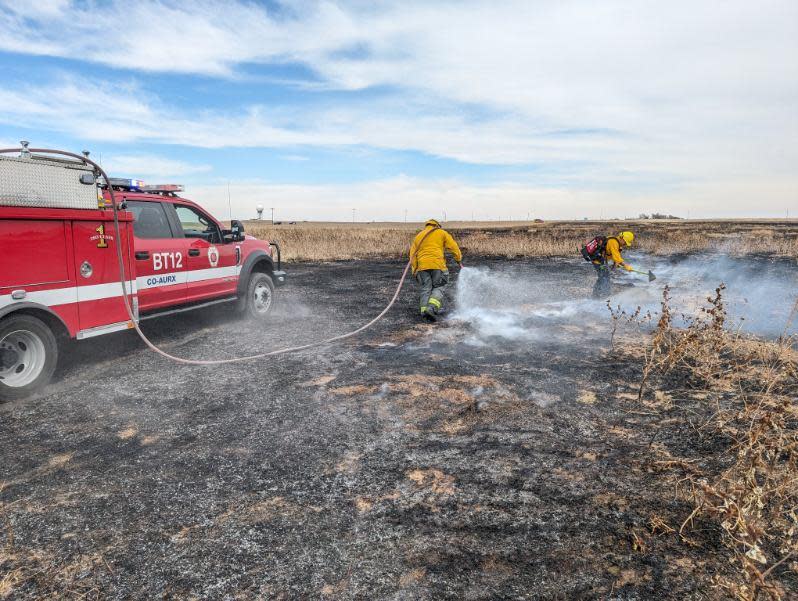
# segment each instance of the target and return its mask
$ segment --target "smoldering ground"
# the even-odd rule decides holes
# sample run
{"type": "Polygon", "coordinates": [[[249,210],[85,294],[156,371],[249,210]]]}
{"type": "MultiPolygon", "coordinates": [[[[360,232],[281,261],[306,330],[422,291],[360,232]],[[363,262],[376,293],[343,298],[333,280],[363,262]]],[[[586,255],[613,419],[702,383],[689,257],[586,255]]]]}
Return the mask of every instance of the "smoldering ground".
{"type": "Polygon", "coordinates": [[[471,328],[475,335],[467,340],[474,344],[483,344],[489,338],[536,340],[543,343],[554,338],[582,337],[594,328],[604,332],[609,317],[608,300],[612,309],[656,317],[660,309],[665,287],[669,289],[677,322],[683,323],[704,305],[718,285],[726,285],[724,295],[729,315],[729,327],[767,338],[796,333],[797,323],[786,321],[798,296],[798,271],[791,261],[760,258],[735,259],[724,255],[708,255],[679,258],[655,257],[630,253],[629,260],[639,269],[652,270],[658,278],[650,283],[647,276],[618,270],[613,273],[614,291],[607,299],[593,299],[585,292],[585,282],[593,280],[593,269],[584,262],[549,261],[549,273],[527,272],[523,266],[480,267],[468,268],[461,273],[456,293],[456,309],[452,319],[471,328]],[[583,278],[576,278],[574,272],[582,274],[583,278]]]}
{"type": "MultiPolygon", "coordinates": [[[[56,383],[35,399],[0,407],[0,583],[0,594],[15,598],[74,595],[86,598],[324,598],[337,599],[654,598],[693,599],[710,595],[707,574],[729,571],[727,563],[669,538],[656,539],[656,553],[635,551],[629,533],[657,513],[685,509],[658,477],[643,468],[650,418],[635,411],[639,360],[605,352],[609,331],[606,305],[587,299],[595,276],[584,262],[550,260],[492,261],[463,272],[453,312],[434,328],[418,321],[414,286],[404,289],[398,305],[375,329],[353,341],[265,362],[216,368],[174,366],[145,350],[133,335],[118,334],[69,347],[56,383]]],[[[260,326],[227,318],[222,308],[146,323],[147,333],[172,352],[196,358],[230,356],[309,341],[353,329],[375,314],[394,289],[401,263],[352,262],[293,266],[275,320],[260,326]]],[[[652,287],[643,278],[612,299],[657,308],[661,284],[678,280],[701,297],[717,286],[716,267],[700,269],[708,258],[649,264],[660,277],[652,287]]],[[[732,264],[747,271],[743,281],[795,282],[795,265],[762,260],[732,264]]]]}

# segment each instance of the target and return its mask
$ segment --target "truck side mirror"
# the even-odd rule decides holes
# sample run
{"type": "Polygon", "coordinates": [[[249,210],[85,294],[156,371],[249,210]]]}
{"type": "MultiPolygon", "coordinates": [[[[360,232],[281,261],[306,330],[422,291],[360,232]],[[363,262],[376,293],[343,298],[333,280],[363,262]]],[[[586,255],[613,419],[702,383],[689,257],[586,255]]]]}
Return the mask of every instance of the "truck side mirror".
{"type": "Polygon", "coordinates": [[[231,220],[231,228],[230,232],[231,236],[231,241],[244,241],[244,227],[242,222],[238,220],[231,220]]]}

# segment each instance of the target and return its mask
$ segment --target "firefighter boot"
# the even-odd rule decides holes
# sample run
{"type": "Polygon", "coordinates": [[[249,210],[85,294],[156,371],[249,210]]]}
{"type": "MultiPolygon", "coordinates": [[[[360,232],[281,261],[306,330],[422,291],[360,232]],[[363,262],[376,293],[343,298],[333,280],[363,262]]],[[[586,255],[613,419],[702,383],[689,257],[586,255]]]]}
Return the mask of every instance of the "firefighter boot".
{"type": "Polygon", "coordinates": [[[442,311],[442,303],[440,299],[436,298],[434,290],[433,295],[429,298],[427,311],[436,319],[441,315],[442,311]]]}

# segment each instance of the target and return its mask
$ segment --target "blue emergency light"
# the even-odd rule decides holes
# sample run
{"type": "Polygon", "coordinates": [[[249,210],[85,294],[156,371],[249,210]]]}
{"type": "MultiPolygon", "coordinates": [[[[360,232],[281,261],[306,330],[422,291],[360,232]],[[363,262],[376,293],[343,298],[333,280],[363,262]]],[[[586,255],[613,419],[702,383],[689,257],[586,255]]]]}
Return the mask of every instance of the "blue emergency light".
{"type": "Polygon", "coordinates": [[[109,183],[111,186],[125,188],[131,190],[140,190],[145,184],[143,180],[127,178],[109,178],[109,183]]]}

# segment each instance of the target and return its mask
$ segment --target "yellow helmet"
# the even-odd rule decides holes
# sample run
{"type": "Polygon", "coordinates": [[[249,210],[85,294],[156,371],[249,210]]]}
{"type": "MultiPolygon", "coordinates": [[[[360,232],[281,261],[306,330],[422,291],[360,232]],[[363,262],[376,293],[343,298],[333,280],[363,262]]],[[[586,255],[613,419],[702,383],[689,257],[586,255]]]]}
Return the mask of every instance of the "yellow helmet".
{"type": "Polygon", "coordinates": [[[629,231],[624,231],[619,234],[618,238],[624,241],[627,246],[631,246],[634,241],[635,237],[633,233],[629,231]]]}
{"type": "Polygon", "coordinates": [[[425,224],[425,226],[441,227],[440,223],[437,220],[433,219],[429,219],[425,224]]]}

